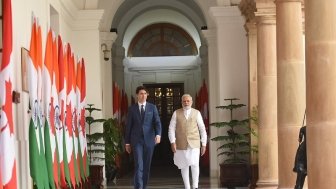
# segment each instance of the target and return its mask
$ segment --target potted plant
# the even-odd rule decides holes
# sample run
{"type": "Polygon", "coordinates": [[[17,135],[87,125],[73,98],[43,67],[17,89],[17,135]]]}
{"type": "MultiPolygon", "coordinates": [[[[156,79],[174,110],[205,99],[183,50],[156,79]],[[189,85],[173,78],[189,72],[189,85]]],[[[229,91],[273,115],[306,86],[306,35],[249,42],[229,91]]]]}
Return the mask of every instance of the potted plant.
{"type": "Polygon", "coordinates": [[[110,118],[105,121],[103,125],[104,127],[104,131],[105,151],[105,169],[106,173],[107,183],[115,178],[116,174],[117,174],[119,165],[117,165],[119,160],[118,158],[119,154],[123,151],[122,144],[122,139],[121,130],[117,119],[116,118],[114,119],[110,118]]]}
{"type": "Polygon", "coordinates": [[[88,113],[90,113],[86,117],[86,122],[88,125],[88,133],[86,134],[87,140],[88,151],[90,166],[90,182],[93,187],[100,188],[103,180],[104,179],[103,174],[103,165],[94,165],[93,163],[97,161],[101,161],[104,160],[104,156],[103,156],[105,152],[104,148],[105,144],[102,140],[104,136],[102,132],[95,132],[93,134],[93,128],[91,127],[95,127],[102,126],[98,123],[102,123],[106,121],[105,119],[96,119],[93,117],[93,113],[101,111],[101,109],[96,108],[95,109],[94,104],[88,104],[86,108],[85,108],[88,113]]]}
{"type": "Polygon", "coordinates": [[[219,151],[218,156],[225,156],[223,161],[220,165],[220,181],[221,187],[225,187],[232,188],[242,186],[247,186],[249,182],[249,178],[248,159],[250,152],[250,136],[251,130],[248,125],[249,121],[249,118],[243,119],[234,119],[233,111],[246,105],[242,104],[236,104],[233,102],[240,99],[235,98],[225,99],[223,100],[229,102],[229,104],[215,107],[219,109],[229,110],[230,114],[230,120],[221,122],[216,122],[209,124],[218,128],[225,128],[225,135],[220,135],[211,139],[213,141],[221,142],[220,146],[217,150],[219,151]]]}

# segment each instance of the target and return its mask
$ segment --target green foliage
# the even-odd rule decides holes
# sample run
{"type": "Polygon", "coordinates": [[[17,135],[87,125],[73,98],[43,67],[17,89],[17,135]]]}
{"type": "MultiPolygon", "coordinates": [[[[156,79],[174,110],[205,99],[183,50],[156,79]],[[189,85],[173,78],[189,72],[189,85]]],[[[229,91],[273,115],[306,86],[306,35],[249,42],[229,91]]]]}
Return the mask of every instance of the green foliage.
{"type": "MultiPolygon", "coordinates": [[[[258,117],[258,106],[254,106],[252,109],[251,117],[250,118],[252,123],[256,125],[257,127],[259,122],[258,117]]],[[[251,155],[255,155],[257,158],[258,150],[258,145],[252,145],[251,147],[251,151],[254,153],[251,155]]],[[[251,134],[256,137],[258,137],[258,136],[257,132],[253,129],[251,129],[251,134]]]]}
{"type": "Polygon", "coordinates": [[[225,155],[226,157],[223,163],[227,164],[228,163],[246,163],[248,158],[247,158],[250,153],[250,141],[249,137],[252,131],[248,124],[250,119],[243,119],[241,120],[233,119],[233,110],[246,106],[243,104],[234,104],[233,101],[240,100],[236,98],[232,98],[223,100],[231,102],[227,105],[221,106],[217,106],[216,108],[230,111],[230,121],[212,123],[209,125],[219,128],[226,128],[226,135],[220,135],[211,139],[212,141],[225,142],[217,149],[218,153],[219,151],[218,156],[225,155]]]}
{"type": "Polygon", "coordinates": [[[100,161],[105,159],[104,158],[100,156],[105,153],[104,146],[105,146],[104,142],[100,142],[103,137],[104,137],[104,133],[97,132],[93,133],[92,132],[92,127],[96,127],[101,125],[97,123],[102,123],[106,121],[105,119],[96,119],[93,117],[93,113],[97,111],[101,111],[101,109],[94,108],[94,104],[88,104],[88,108],[84,108],[89,112],[89,114],[86,118],[86,122],[88,125],[89,130],[87,134],[86,135],[87,139],[88,151],[90,161],[90,165],[92,162],[96,160],[100,161]]]}
{"type": "Polygon", "coordinates": [[[105,163],[106,165],[115,166],[116,164],[116,156],[123,151],[122,144],[121,127],[117,119],[113,119],[111,118],[107,120],[103,123],[104,128],[104,132],[105,148],[105,163]]]}

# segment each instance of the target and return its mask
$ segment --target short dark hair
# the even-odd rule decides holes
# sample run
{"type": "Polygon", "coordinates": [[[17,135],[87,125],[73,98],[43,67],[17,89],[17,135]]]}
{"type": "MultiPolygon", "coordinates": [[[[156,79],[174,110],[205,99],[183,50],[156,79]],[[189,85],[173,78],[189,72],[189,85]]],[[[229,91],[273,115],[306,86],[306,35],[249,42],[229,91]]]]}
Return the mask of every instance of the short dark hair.
{"type": "Polygon", "coordinates": [[[138,94],[140,90],[145,90],[147,93],[147,89],[143,86],[138,86],[136,89],[136,94],[138,94]]]}

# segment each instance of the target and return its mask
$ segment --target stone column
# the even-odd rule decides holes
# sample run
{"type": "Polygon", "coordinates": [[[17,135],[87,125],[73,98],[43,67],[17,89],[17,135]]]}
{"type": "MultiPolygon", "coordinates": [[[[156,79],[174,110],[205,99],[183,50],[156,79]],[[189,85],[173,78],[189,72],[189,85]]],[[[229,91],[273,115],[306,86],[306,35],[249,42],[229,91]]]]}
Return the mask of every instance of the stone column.
{"type": "MultiPolygon", "coordinates": [[[[253,111],[257,110],[258,101],[257,86],[257,32],[256,21],[254,12],[256,11],[256,6],[254,0],[242,0],[239,5],[239,7],[246,20],[245,27],[247,33],[248,43],[248,51],[249,85],[249,97],[248,104],[250,118],[254,113],[253,111]]],[[[258,154],[252,151],[250,161],[251,159],[252,169],[257,169],[257,166],[253,166],[258,163],[258,154]]],[[[251,147],[256,146],[258,141],[256,136],[251,135],[250,142],[251,140],[251,147]]],[[[255,132],[259,131],[255,122],[250,122],[250,126],[255,132]]],[[[252,170],[251,176],[255,179],[255,172],[252,170]]],[[[250,184],[255,184],[254,182],[250,184]]]]}
{"type": "MultiPolygon", "coordinates": [[[[203,30],[202,33],[207,42],[208,50],[209,53],[208,58],[209,69],[208,78],[209,84],[208,82],[209,96],[209,122],[211,123],[217,121],[217,116],[218,112],[215,107],[219,105],[217,104],[220,100],[218,89],[217,82],[216,82],[219,76],[218,68],[217,51],[217,38],[216,31],[212,30],[203,30]]],[[[209,152],[210,158],[210,177],[215,178],[216,178],[220,175],[218,174],[219,170],[217,160],[217,147],[214,143],[210,141],[209,146],[210,154],[209,152]]],[[[209,138],[213,138],[215,133],[218,133],[218,129],[210,126],[210,134],[209,138]]],[[[212,187],[216,187],[218,186],[214,186],[212,187]]]]}
{"type": "Polygon", "coordinates": [[[305,32],[307,71],[307,122],[307,138],[308,172],[309,178],[308,182],[309,188],[315,189],[336,188],[336,160],[335,162],[336,152],[335,147],[336,141],[335,137],[336,129],[336,56],[336,23],[334,19],[336,16],[336,1],[332,0],[323,0],[319,1],[313,0],[305,0],[305,32]]]}
{"type": "Polygon", "coordinates": [[[264,0],[259,5],[259,1],[256,1],[257,10],[256,14],[257,18],[257,38],[258,82],[258,104],[259,112],[258,110],[259,126],[259,139],[258,143],[259,153],[259,179],[257,183],[257,188],[263,188],[276,189],[278,185],[278,151],[277,128],[277,81],[276,50],[276,30],[275,5],[271,0],[266,5],[264,0]]]}
{"type": "Polygon", "coordinates": [[[209,81],[208,80],[208,75],[209,71],[208,66],[208,58],[209,60],[208,53],[208,46],[203,44],[206,42],[203,42],[199,49],[199,51],[201,62],[201,66],[200,64],[201,70],[201,81],[200,85],[202,85],[203,80],[203,78],[208,86],[209,81]]]}
{"type": "Polygon", "coordinates": [[[292,171],[296,152],[298,144],[298,135],[303,119],[305,111],[305,66],[304,59],[303,38],[302,23],[301,0],[276,0],[277,49],[277,60],[278,104],[278,134],[279,184],[279,189],[295,187],[296,174],[292,171]]]}
{"type": "MultiPolygon", "coordinates": [[[[249,115],[252,116],[254,109],[256,109],[258,105],[258,95],[257,74],[257,30],[255,21],[251,21],[247,23],[246,22],[245,27],[247,31],[248,43],[249,50],[248,48],[249,68],[249,115]]],[[[251,155],[251,162],[252,164],[256,164],[258,160],[257,156],[258,155],[252,152],[251,155]]],[[[251,137],[251,146],[256,145],[258,141],[256,137],[252,136],[251,137]]],[[[257,125],[251,122],[250,126],[256,131],[258,130],[257,125]]]]}
{"type": "Polygon", "coordinates": [[[112,73],[112,62],[111,51],[112,45],[115,40],[117,36],[117,34],[116,33],[106,32],[100,32],[100,38],[102,46],[104,45],[102,44],[106,45],[107,51],[108,49],[110,53],[109,60],[104,60],[104,56],[102,48],[101,57],[101,62],[102,76],[101,74],[102,82],[102,87],[103,85],[102,91],[103,95],[102,96],[103,100],[102,107],[104,118],[107,118],[112,117],[113,112],[112,107],[113,107],[112,94],[112,88],[113,84],[112,79],[113,74],[112,73]]]}
{"type": "Polygon", "coordinates": [[[112,47],[112,56],[113,58],[112,63],[113,77],[113,81],[115,81],[121,89],[124,89],[125,82],[124,77],[124,67],[123,63],[125,56],[125,48],[115,43],[112,47]]]}

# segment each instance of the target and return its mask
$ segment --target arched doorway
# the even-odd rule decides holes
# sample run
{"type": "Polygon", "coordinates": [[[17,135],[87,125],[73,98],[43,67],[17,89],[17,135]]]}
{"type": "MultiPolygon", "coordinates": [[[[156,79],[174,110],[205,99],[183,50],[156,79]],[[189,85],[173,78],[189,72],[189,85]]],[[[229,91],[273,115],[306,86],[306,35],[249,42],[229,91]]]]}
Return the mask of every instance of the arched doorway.
{"type": "MultiPolygon", "coordinates": [[[[187,1],[176,2],[179,8],[167,8],[175,3],[165,7],[161,6],[149,9],[137,10],[134,12],[126,11],[122,13],[118,11],[116,15],[123,15],[123,17],[117,17],[113,20],[112,29],[115,28],[118,32],[118,37],[114,42],[112,50],[113,80],[117,82],[126,92],[130,96],[134,96],[135,88],[140,85],[145,85],[149,90],[150,95],[147,100],[157,105],[161,104],[167,106],[168,97],[155,98],[155,89],[167,90],[174,87],[179,84],[180,92],[175,98],[176,103],[170,114],[166,108],[161,110],[161,119],[163,126],[162,139],[162,143],[157,146],[153,158],[153,166],[168,166],[177,171],[179,170],[173,165],[173,156],[168,138],[168,128],[171,116],[174,110],[181,106],[181,96],[185,92],[195,96],[204,79],[207,74],[207,68],[201,67],[202,61],[199,50],[202,45],[200,32],[201,26],[206,25],[202,16],[191,17],[185,12],[182,9],[187,1]],[[137,15],[131,18],[125,15],[131,14],[132,15],[137,11],[137,15]],[[195,21],[189,18],[197,18],[195,21]],[[123,77],[122,75],[119,71],[123,71],[123,77]],[[152,95],[151,89],[154,91],[152,95]]],[[[138,8],[137,4],[132,5],[126,0],[123,5],[133,6],[138,8]]],[[[145,4],[149,2],[139,3],[139,8],[141,4],[145,4]]],[[[201,12],[197,10],[194,14],[198,14],[201,12]]],[[[153,1],[155,5],[158,1],[153,1]]],[[[193,4],[193,1],[187,2],[193,4]]],[[[152,3],[147,5],[151,7],[152,3]]],[[[166,3],[166,1],[159,2],[166,3]]]]}

